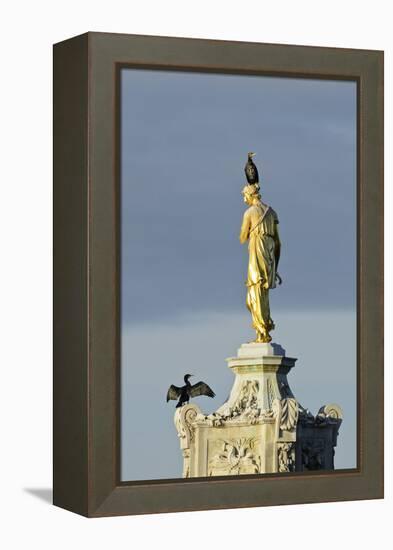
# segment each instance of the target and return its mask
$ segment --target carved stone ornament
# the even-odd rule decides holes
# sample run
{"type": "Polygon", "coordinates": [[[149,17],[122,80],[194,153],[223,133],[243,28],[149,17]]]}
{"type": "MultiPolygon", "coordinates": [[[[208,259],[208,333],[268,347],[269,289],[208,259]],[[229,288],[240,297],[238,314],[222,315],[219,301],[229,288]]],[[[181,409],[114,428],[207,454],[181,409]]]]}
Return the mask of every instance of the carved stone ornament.
{"type": "Polygon", "coordinates": [[[239,396],[237,400],[231,409],[231,416],[235,416],[248,413],[258,408],[258,402],[259,382],[255,380],[248,380],[243,383],[240,391],[239,396]]]}
{"type": "Polygon", "coordinates": [[[190,476],[190,449],[186,448],[188,449],[183,449],[183,477],[185,478],[189,478],[190,476]]]}
{"type": "Polygon", "coordinates": [[[312,471],[324,469],[325,466],[324,461],[324,457],[325,443],[323,439],[312,439],[314,440],[309,440],[302,443],[302,463],[303,469],[312,471]]]}
{"type": "Polygon", "coordinates": [[[295,470],[295,448],[293,442],[281,442],[277,444],[278,460],[278,472],[291,472],[295,470]]]}
{"type": "Polygon", "coordinates": [[[207,421],[211,423],[210,425],[219,426],[227,422],[236,421],[247,421],[251,424],[257,423],[260,419],[271,418],[273,415],[273,411],[269,410],[261,410],[258,401],[258,396],[260,388],[258,380],[245,380],[240,387],[240,390],[237,398],[233,404],[226,407],[222,407],[220,410],[205,417],[207,421]]]}
{"type": "Polygon", "coordinates": [[[176,409],[174,420],[176,429],[180,440],[181,448],[185,449],[189,448],[194,436],[194,430],[195,428],[193,424],[197,418],[200,413],[199,409],[196,405],[190,404],[192,405],[186,405],[180,408],[176,409]]]}
{"type": "Polygon", "coordinates": [[[340,426],[343,418],[343,414],[342,410],[340,406],[335,404],[330,404],[324,406],[319,409],[318,414],[314,416],[308,409],[300,408],[299,415],[299,419],[303,424],[310,425],[314,425],[331,424],[335,425],[340,426]]]}
{"type": "Polygon", "coordinates": [[[236,440],[222,440],[218,442],[221,448],[209,461],[209,476],[216,475],[227,475],[250,474],[255,474],[260,472],[260,458],[256,449],[258,441],[254,438],[241,438],[236,440]]]}
{"type": "Polygon", "coordinates": [[[293,398],[287,398],[282,400],[281,401],[281,414],[280,429],[289,431],[294,429],[296,426],[298,418],[299,410],[297,401],[293,398]]]}
{"type": "Polygon", "coordinates": [[[281,400],[275,399],[273,403],[273,409],[275,418],[276,417],[280,430],[291,431],[295,431],[297,424],[299,416],[299,404],[295,398],[286,398],[281,400]]]}
{"type": "Polygon", "coordinates": [[[271,409],[272,408],[275,397],[274,394],[271,381],[269,378],[266,383],[267,385],[267,393],[268,397],[269,409],[271,409]]]}
{"type": "Polygon", "coordinates": [[[257,416],[259,412],[258,405],[259,382],[256,380],[246,380],[241,385],[238,397],[234,403],[224,411],[222,415],[224,419],[228,420],[238,417],[251,415],[252,416],[257,416]]]}
{"type": "Polygon", "coordinates": [[[197,477],[271,473],[326,469],[334,469],[334,448],[337,443],[338,430],[342,420],[342,411],[338,405],[324,405],[315,416],[297,401],[288,384],[287,375],[296,360],[284,356],[281,346],[277,355],[275,347],[269,344],[249,344],[242,345],[236,358],[228,358],[228,364],[236,376],[229,398],[214,412],[204,415],[195,403],[184,405],[176,409],[174,419],[183,456],[183,477],[197,477]]]}

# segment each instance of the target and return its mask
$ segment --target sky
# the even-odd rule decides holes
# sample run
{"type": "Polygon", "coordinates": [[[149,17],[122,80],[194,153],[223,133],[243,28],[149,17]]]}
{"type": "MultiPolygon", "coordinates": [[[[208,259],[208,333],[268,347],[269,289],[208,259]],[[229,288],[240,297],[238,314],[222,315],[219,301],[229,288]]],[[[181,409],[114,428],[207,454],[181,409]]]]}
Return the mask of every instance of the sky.
{"type": "Polygon", "coordinates": [[[355,467],[356,395],[356,245],[356,88],[353,82],[123,69],[121,95],[121,204],[122,438],[122,479],[127,480],[181,477],[181,454],[173,422],[174,407],[164,401],[169,384],[180,385],[186,371],[211,384],[218,396],[212,401],[201,397],[199,405],[209,413],[223,403],[232,385],[232,375],[224,362],[241,344],[253,337],[245,304],[245,282],[247,267],[247,247],[239,245],[238,234],[245,207],[240,193],[245,181],[243,170],[248,151],[254,151],[260,175],[262,199],[278,212],[282,249],[279,271],[284,283],[270,293],[272,314],[277,327],[272,337],[299,360],[288,381],[300,402],[314,412],[327,402],[338,402],[345,411],[336,454],[336,467],[355,467]]]}

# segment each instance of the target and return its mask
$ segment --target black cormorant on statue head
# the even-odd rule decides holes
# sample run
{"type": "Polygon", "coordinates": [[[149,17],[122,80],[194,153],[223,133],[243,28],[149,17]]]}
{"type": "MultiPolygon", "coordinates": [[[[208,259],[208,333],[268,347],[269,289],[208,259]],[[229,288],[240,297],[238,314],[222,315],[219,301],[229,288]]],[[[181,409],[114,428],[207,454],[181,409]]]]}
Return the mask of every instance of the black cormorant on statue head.
{"type": "Polygon", "coordinates": [[[259,184],[259,176],[257,168],[252,159],[255,154],[256,153],[250,152],[248,154],[248,159],[244,169],[246,174],[247,182],[250,184],[259,184]]]}

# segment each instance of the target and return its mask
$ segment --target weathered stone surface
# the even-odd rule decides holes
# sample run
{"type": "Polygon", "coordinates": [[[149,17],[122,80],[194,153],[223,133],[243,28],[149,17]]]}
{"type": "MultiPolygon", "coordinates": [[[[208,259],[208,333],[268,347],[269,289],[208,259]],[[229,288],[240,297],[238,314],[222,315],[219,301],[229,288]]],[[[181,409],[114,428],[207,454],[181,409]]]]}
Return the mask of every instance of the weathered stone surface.
{"type": "Polygon", "coordinates": [[[342,411],[338,405],[323,406],[315,417],[298,403],[288,384],[287,375],[297,360],[286,356],[282,347],[276,344],[243,344],[239,349],[237,357],[227,359],[228,365],[235,374],[235,379],[229,399],[214,413],[205,416],[196,405],[190,404],[177,409],[175,415],[175,424],[179,437],[184,460],[183,477],[198,477],[287,472],[304,470],[333,469],[334,446],[337,442],[338,429],[342,420],[342,411]]]}

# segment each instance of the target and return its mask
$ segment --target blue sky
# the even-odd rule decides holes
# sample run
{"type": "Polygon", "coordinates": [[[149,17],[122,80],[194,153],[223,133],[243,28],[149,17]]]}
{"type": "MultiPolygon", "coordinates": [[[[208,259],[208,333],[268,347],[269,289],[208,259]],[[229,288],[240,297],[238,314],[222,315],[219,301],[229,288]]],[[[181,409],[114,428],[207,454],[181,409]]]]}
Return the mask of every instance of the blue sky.
{"type": "Polygon", "coordinates": [[[244,205],[240,194],[244,181],[243,169],[249,149],[256,152],[255,161],[260,172],[262,198],[278,212],[282,244],[282,258],[279,270],[284,284],[271,293],[272,316],[278,326],[273,336],[299,362],[289,381],[298,397],[308,408],[318,400],[318,409],[327,388],[341,387],[336,399],[347,413],[340,435],[337,459],[345,468],[354,466],[355,397],[356,197],[356,87],[352,82],[171,72],[125,69],[122,73],[122,162],[121,166],[122,240],[121,249],[122,271],[122,438],[124,479],[145,479],[180,476],[178,443],[172,422],[173,409],[164,402],[165,392],[170,383],[179,384],[184,373],[184,353],[173,344],[169,354],[161,335],[166,333],[166,341],[177,342],[180,337],[192,346],[195,357],[209,355],[215,359],[209,367],[194,365],[195,374],[214,379],[217,396],[212,408],[220,406],[219,397],[230,389],[231,379],[224,360],[253,335],[244,302],[248,247],[239,245],[238,236],[244,205]],[[160,440],[160,455],[166,458],[160,465],[134,457],[135,438],[146,438],[146,456],[154,453],[147,439],[131,418],[145,408],[142,390],[137,397],[132,388],[143,388],[153,384],[157,380],[157,394],[146,415],[142,431],[149,431],[149,438],[160,440]],[[343,358],[339,365],[330,364],[326,354],[332,349],[343,358]],[[155,356],[143,358],[150,340],[155,356]],[[225,318],[232,328],[226,336],[225,318]],[[302,369],[309,374],[305,379],[300,373],[302,369]],[[301,380],[299,392],[294,386],[301,380]],[[302,317],[304,328],[296,319],[302,317]]]}

